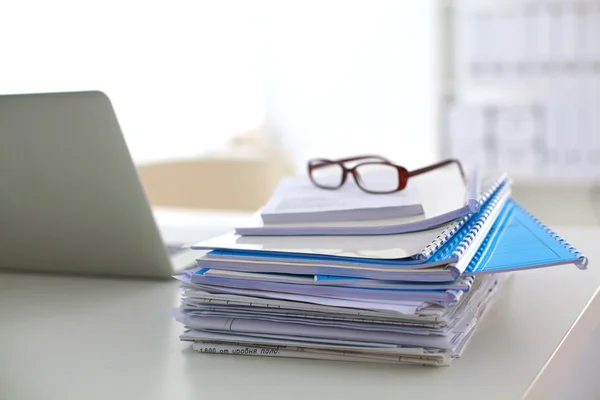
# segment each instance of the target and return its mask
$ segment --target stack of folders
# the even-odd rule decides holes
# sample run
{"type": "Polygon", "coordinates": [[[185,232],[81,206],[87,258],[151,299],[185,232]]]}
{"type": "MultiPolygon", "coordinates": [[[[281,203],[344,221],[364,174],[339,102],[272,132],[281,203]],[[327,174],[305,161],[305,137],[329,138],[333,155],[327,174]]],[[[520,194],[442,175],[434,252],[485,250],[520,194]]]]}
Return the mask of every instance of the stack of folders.
{"type": "Polygon", "coordinates": [[[508,276],[505,272],[556,265],[574,264],[584,269],[588,259],[509,197],[511,181],[503,173],[483,181],[473,177],[467,183],[434,173],[418,182],[422,214],[393,219],[275,224],[257,221],[256,226],[239,227],[236,231],[192,246],[200,251],[196,267],[175,277],[182,283],[183,300],[174,317],[187,327],[180,339],[191,342],[196,352],[230,354],[446,366],[461,356],[508,276]]]}

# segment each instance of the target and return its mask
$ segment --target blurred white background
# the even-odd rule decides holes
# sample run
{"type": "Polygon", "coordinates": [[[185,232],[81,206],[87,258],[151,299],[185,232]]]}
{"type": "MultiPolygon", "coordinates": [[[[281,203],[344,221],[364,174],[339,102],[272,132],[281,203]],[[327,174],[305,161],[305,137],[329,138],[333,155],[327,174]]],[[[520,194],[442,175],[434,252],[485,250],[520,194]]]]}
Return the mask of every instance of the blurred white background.
{"type": "Polygon", "coordinates": [[[219,148],[236,134],[260,126],[266,128],[272,142],[281,145],[298,169],[310,157],[333,157],[364,153],[380,153],[409,168],[427,164],[440,157],[455,156],[469,164],[505,170],[517,179],[592,181],[600,177],[600,47],[595,39],[600,35],[600,1],[591,0],[513,0],[499,3],[485,0],[323,1],[227,0],[123,1],[25,0],[2,3],[0,34],[3,38],[0,93],[42,92],[97,89],[106,92],[112,100],[135,160],[139,163],[200,155],[219,148]]]}
{"type": "Polygon", "coordinates": [[[236,133],[260,123],[263,113],[262,54],[257,8],[253,1],[166,1],[114,0],[92,1],[60,0],[21,0],[2,3],[0,35],[3,39],[0,87],[1,93],[102,90],[111,98],[134,158],[138,162],[197,155],[218,147],[236,133]]]}
{"type": "Polygon", "coordinates": [[[379,153],[410,168],[431,163],[437,157],[441,67],[440,62],[438,11],[439,2],[433,0],[387,1],[346,1],[270,2],[266,10],[265,38],[266,120],[268,130],[288,149],[293,149],[292,155],[296,164],[302,165],[308,156],[335,157],[353,154],[379,153]]]}
{"type": "Polygon", "coordinates": [[[106,92],[112,100],[134,158],[139,163],[202,154],[217,148],[236,134],[264,123],[274,141],[283,145],[298,167],[310,156],[331,157],[353,153],[380,152],[410,167],[433,161],[436,155],[438,86],[436,1],[302,1],[280,2],[271,0],[175,1],[128,1],[22,0],[2,3],[0,30],[3,39],[0,93],[42,92],[98,89],[106,92]]]}
{"type": "Polygon", "coordinates": [[[597,40],[600,35],[600,0],[513,0],[500,2],[485,0],[449,0],[444,3],[448,10],[448,55],[446,132],[449,136],[449,147],[447,152],[482,166],[506,170],[516,179],[558,182],[590,182],[600,178],[600,45],[597,40]]]}

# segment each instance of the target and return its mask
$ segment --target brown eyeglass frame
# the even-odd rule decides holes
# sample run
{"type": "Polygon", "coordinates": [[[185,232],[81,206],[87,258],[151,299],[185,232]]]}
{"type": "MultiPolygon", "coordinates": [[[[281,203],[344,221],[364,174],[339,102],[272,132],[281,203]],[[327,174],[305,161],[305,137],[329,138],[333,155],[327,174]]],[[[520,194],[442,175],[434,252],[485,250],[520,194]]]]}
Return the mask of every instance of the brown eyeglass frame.
{"type": "Polygon", "coordinates": [[[364,155],[335,160],[323,159],[318,158],[309,160],[307,164],[309,177],[313,184],[320,188],[330,190],[336,190],[343,186],[347,179],[348,175],[352,175],[356,183],[363,191],[373,194],[385,194],[394,193],[403,190],[406,186],[410,177],[420,175],[445,166],[454,163],[458,166],[463,180],[466,180],[463,168],[459,160],[455,159],[449,159],[424,167],[411,171],[401,166],[393,164],[387,158],[376,155],[364,155]],[[357,168],[363,165],[383,165],[392,166],[398,170],[399,185],[395,189],[388,191],[375,191],[369,190],[363,187],[361,178],[357,168]],[[343,172],[342,177],[338,186],[325,186],[318,183],[313,177],[313,171],[316,169],[333,165],[331,164],[339,165],[343,172]],[[349,168],[344,165],[345,163],[371,159],[376,161],[369,161],[361,162],[349,168]]]}

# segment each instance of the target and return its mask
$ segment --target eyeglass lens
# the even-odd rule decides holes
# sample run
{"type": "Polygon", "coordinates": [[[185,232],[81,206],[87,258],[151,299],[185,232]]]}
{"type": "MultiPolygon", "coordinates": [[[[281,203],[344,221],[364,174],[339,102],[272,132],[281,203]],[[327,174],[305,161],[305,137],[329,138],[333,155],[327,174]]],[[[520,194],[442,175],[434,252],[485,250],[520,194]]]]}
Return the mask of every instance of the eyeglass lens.
{"type": "Polygon", "coordinates": [[[376,193],[390,193],[398,190],[400,182],[400,175],[398,170],[395,166],[383,163],[365,163],[357,166],[355,171],[358,175],[360,186],[365,190],[376,193]]]}
{"type": "Polygon", "coordinates": [[[343,167],[338,163],[323,161],[318,161],[313,163],[312,162],[311,177],[316,185],[326,188],[338,188],[342,183],[344,172],[343,167]]]}

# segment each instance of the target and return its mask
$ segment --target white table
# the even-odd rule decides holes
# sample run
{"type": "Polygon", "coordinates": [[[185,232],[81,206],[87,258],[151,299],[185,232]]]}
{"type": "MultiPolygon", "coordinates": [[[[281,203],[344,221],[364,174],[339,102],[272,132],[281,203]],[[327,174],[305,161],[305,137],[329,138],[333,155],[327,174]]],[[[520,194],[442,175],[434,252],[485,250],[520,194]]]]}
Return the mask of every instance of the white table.
{"type": "Polygon", "coordinates": [[[600,285],[600,268],[595,267],[600,259],[600,229],[558,229],[564,236],[574,243],[593,260],[588,271],[579,271],[573,265],[518,273],[505,287],[462,358],[446,369],[411,366],[394,366],[235,356],[203,355],[195,353],[177,339],[183,328],[169,316],[169,309],[177,305],[179,293],[177,282],[0,273],[0,399],[215,399],[315,398],[372,399],[400,398],[437,399],[514,399],[522,396],[543,369],[530,393],[532,398],[548,398],[570,367],[570,363],[585,346],[587,338],[600,321],[600,298],[593,301],[586,312],[582,312],[600,285]]]}

